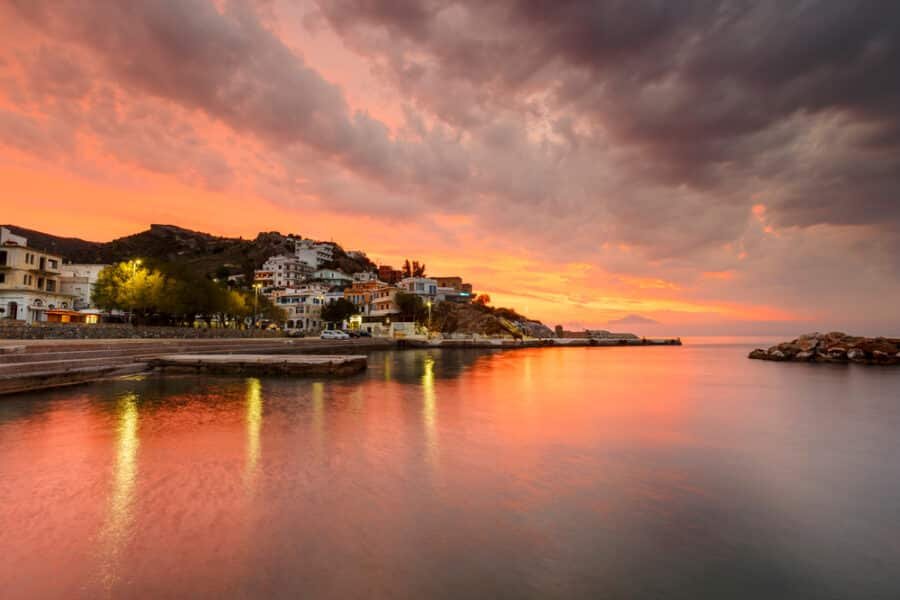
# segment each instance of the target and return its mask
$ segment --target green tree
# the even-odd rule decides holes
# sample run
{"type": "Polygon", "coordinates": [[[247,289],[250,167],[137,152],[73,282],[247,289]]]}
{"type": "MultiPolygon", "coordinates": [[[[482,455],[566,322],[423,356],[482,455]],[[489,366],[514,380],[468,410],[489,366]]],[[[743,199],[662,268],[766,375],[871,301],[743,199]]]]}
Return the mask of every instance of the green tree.
{"type": "Polygon", "coordinates": [[[332,300],[322,308],[321,316],[324,321],[334,323],[343,321],[358,312],[357,307],[351,302],[343,297],[336,300],[332,300]]]}
{"type": "Polygon", "coordinates": [[[421,297],[417,295],[402,292],[398,292],[395,297],[395,301],[400,311],[399,320],[404,321],[415,321],[419,318],[424,318],[425,310],[424,303],[421,297]]]}
{"type": "Polygon", "coordinates": [[[167,295],[167,280],[160,272],[143,267],[137,260],[114,264],[100,271],[92,296],[94,303],[106,310],[121,310],[134,313],[136,320],[144,320],[159,309],[167,295]]]}

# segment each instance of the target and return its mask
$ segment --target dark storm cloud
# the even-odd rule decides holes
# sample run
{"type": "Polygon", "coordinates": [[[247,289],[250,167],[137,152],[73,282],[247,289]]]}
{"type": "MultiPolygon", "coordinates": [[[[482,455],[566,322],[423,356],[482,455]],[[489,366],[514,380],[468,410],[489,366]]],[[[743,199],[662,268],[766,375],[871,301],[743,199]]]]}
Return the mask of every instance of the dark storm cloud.
{"type": "Polygon", "coordinates": [[[440,94],[432,94],[422,82],[431,69],[434,82],[471,83],[481,88],[467,100],[496,108],[517,94],[527,95],[537,88],[552,90],[553,108],[590,121],[580,143],[590,143],[593,131],[609,133],[617,143],[639,147],[648,165],[643,173],[669,185],[685,184],[720,195],[739,190],[750,180],[776,183],[788,180],[798,193],[781,195],[774,217],[783,225],[874,223],[900,220],[900,75],[900,2],[824,0],[799,2],[702,0],[661,1],[528,0],[486,3],[462,0],[405,13],[391,0],[321,1],[322,11],[346,37],[385,53],[396,70],[395,76],[452,122],[476,126],[478,112],[470,105],[442,106],[440,94]],[[793,150],[791,165],[773,164],[763,156],[784,149],[821,123],[805,118],[794,131],[785,128],[796,116],[843,116],[846,127],[867,126],[867,133],[845,138],[838,147],[805,147],[793,150]],[[391,44],[370,43],[378,28],[391,32],[391,44]],[[397,51],[401,40],[416,52],[397,51]],[[780,126],[782,136],[770,135],[780,126]],[[417,59],[424,52],[430,60],[417,59]]]}
{"type": "MultiPolygon", "coordinates": [[[[333,190],[337,209],[365,209],[375,215],[432,209],[473,214],[488,231],[501,230],[563,256],[592,256],[603,243],[632,245],[654,262],[700,255],[728,244],[739,246],[754,204],[766,204],[769,225],[868,224],[895,241],[900,220],[900,4],[880,2],[806,1],[793,3],[696,0],[669,1],[503,1],[321,0],[313,22],[326,23],[369,63],[378,78],[397,86],[407,120],[397,130],[348,104],[344,93],[277,34],[277,3],[266,3],[260,13],[252,3],[162,0],[141,2],[19,2],[7,5],[54,49],[31,60],[32,88],[54,96],[58,105],[96,91],[102,79],[117,88],[107,145],[113,153],[163,173],[178,169],[176,145],[153,144],[152,132],[121,110],[128,98],[143,97],[171,102],[177,115],[200,113],[264,144],[268,162],[287,173],[276,185],[291,193],[290,181],[310,178],[303,166],[317,163],[318,192],[333,190]],[[82,72],[65,54],[69,47],[91,54],[96,72],[82,72]]],[[[228,182],[230,169],[213,148],[196,153],[205,179],[228,182]]],[[[41,142],[33,123],[8,119],[4,127],[18,146],[41,142]]],[[[105,127],[94,117],[95,131],[105,127]]]]}
{"type": "Polygon", "coordinates": [[[226,1],[223,12],[206,0],[159,0],[145,2],[61,2],[57,3],[21,2],[13,4],[20,17],[54,41],[73,43],[91,52],[117,84],[129,90],[172,101],[185,108],[199,110],[240,132],[258,137],[275,150],[285,150],[298,143],[312,148],[349,168],[382,181],[402,182],[419,179],[439,183],[443,176],[467,170],[437,134],[411,148],[393,141],[386,126],[366,113],[350,110],[342,90],[308,65],[267,28],[249,3],[226,1]]]}

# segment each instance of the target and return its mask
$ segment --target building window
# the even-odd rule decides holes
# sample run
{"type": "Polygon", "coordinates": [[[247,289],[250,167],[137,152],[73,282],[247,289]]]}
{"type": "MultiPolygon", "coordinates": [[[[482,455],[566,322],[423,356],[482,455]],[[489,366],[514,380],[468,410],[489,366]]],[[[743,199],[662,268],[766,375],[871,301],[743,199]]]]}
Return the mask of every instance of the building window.
{"type": "Polygon", "coordinates": [[[6,265],[7,263],[7,251],[3,250],[0,250],[0,265],[6,265]]]}
{"type": "Polygon", "coordinates": [[[5,283],[5,275],[4,273],[0,273],[0,283],[5,283]]]}
{"type": "Polygon", "coordinates": [[[53,280],[48,279],[46,282],[46,291],[50,292],[54,292],[56,290],[55,281],[53,280]]]}

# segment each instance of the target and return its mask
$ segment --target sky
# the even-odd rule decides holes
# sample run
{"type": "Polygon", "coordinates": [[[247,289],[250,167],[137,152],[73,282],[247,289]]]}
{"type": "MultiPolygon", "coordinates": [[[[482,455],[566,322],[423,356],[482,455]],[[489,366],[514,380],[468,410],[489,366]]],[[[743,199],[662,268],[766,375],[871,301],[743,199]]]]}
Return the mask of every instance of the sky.
{"type": "Polygon", "coordinates": [[[50,233],[106,242],[162,222],[222,235],[250,237],[273,230],[333,241],[397,267],[406,256],[426,263],[430,275],[461,275],[494,300],[552,325],[628,330],[649,335],[786,334],[838,329],[865,334],[900,334],[900,3],[877,1],[609,0],[425,0],[144,0],[140,2],[12,0],[0,4],[0,220],[50,233]]]}

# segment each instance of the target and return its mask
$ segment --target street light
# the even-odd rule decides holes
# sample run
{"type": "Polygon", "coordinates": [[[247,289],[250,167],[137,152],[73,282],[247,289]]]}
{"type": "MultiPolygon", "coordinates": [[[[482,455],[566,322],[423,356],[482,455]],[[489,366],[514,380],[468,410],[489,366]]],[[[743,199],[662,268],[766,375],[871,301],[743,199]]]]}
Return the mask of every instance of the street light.
{"type": "Polygon", "coordinates": [[[258,309],[258,299],[260,291],[262,284],[253,284],[254,292],[254,309],[251,326],[251,329],[255,329],[257,317],[258,309]]]}
{"type": "Polygon", "coordinates": [[[430,331],[431,323],[431,317],[432,301],[429,299],[426,303],[426,305],[428,309],[428,327],[430,331]]]}
{"type": "MultiPolygon", "coordinates": [[[[141,259],[135,259],[131,261],[131,277],[132,281],[130,283],[132,290],[132,294],[134,293],[134,289],[135,285],[133,280],[136,274],[137,267],[141,265],[142,263],[141,259]]],[[[133,313],[135,306],[134,296],[132,296],[132,303],[131,310],[129,314],[129,324],[133,326],[133,313]]]]}

